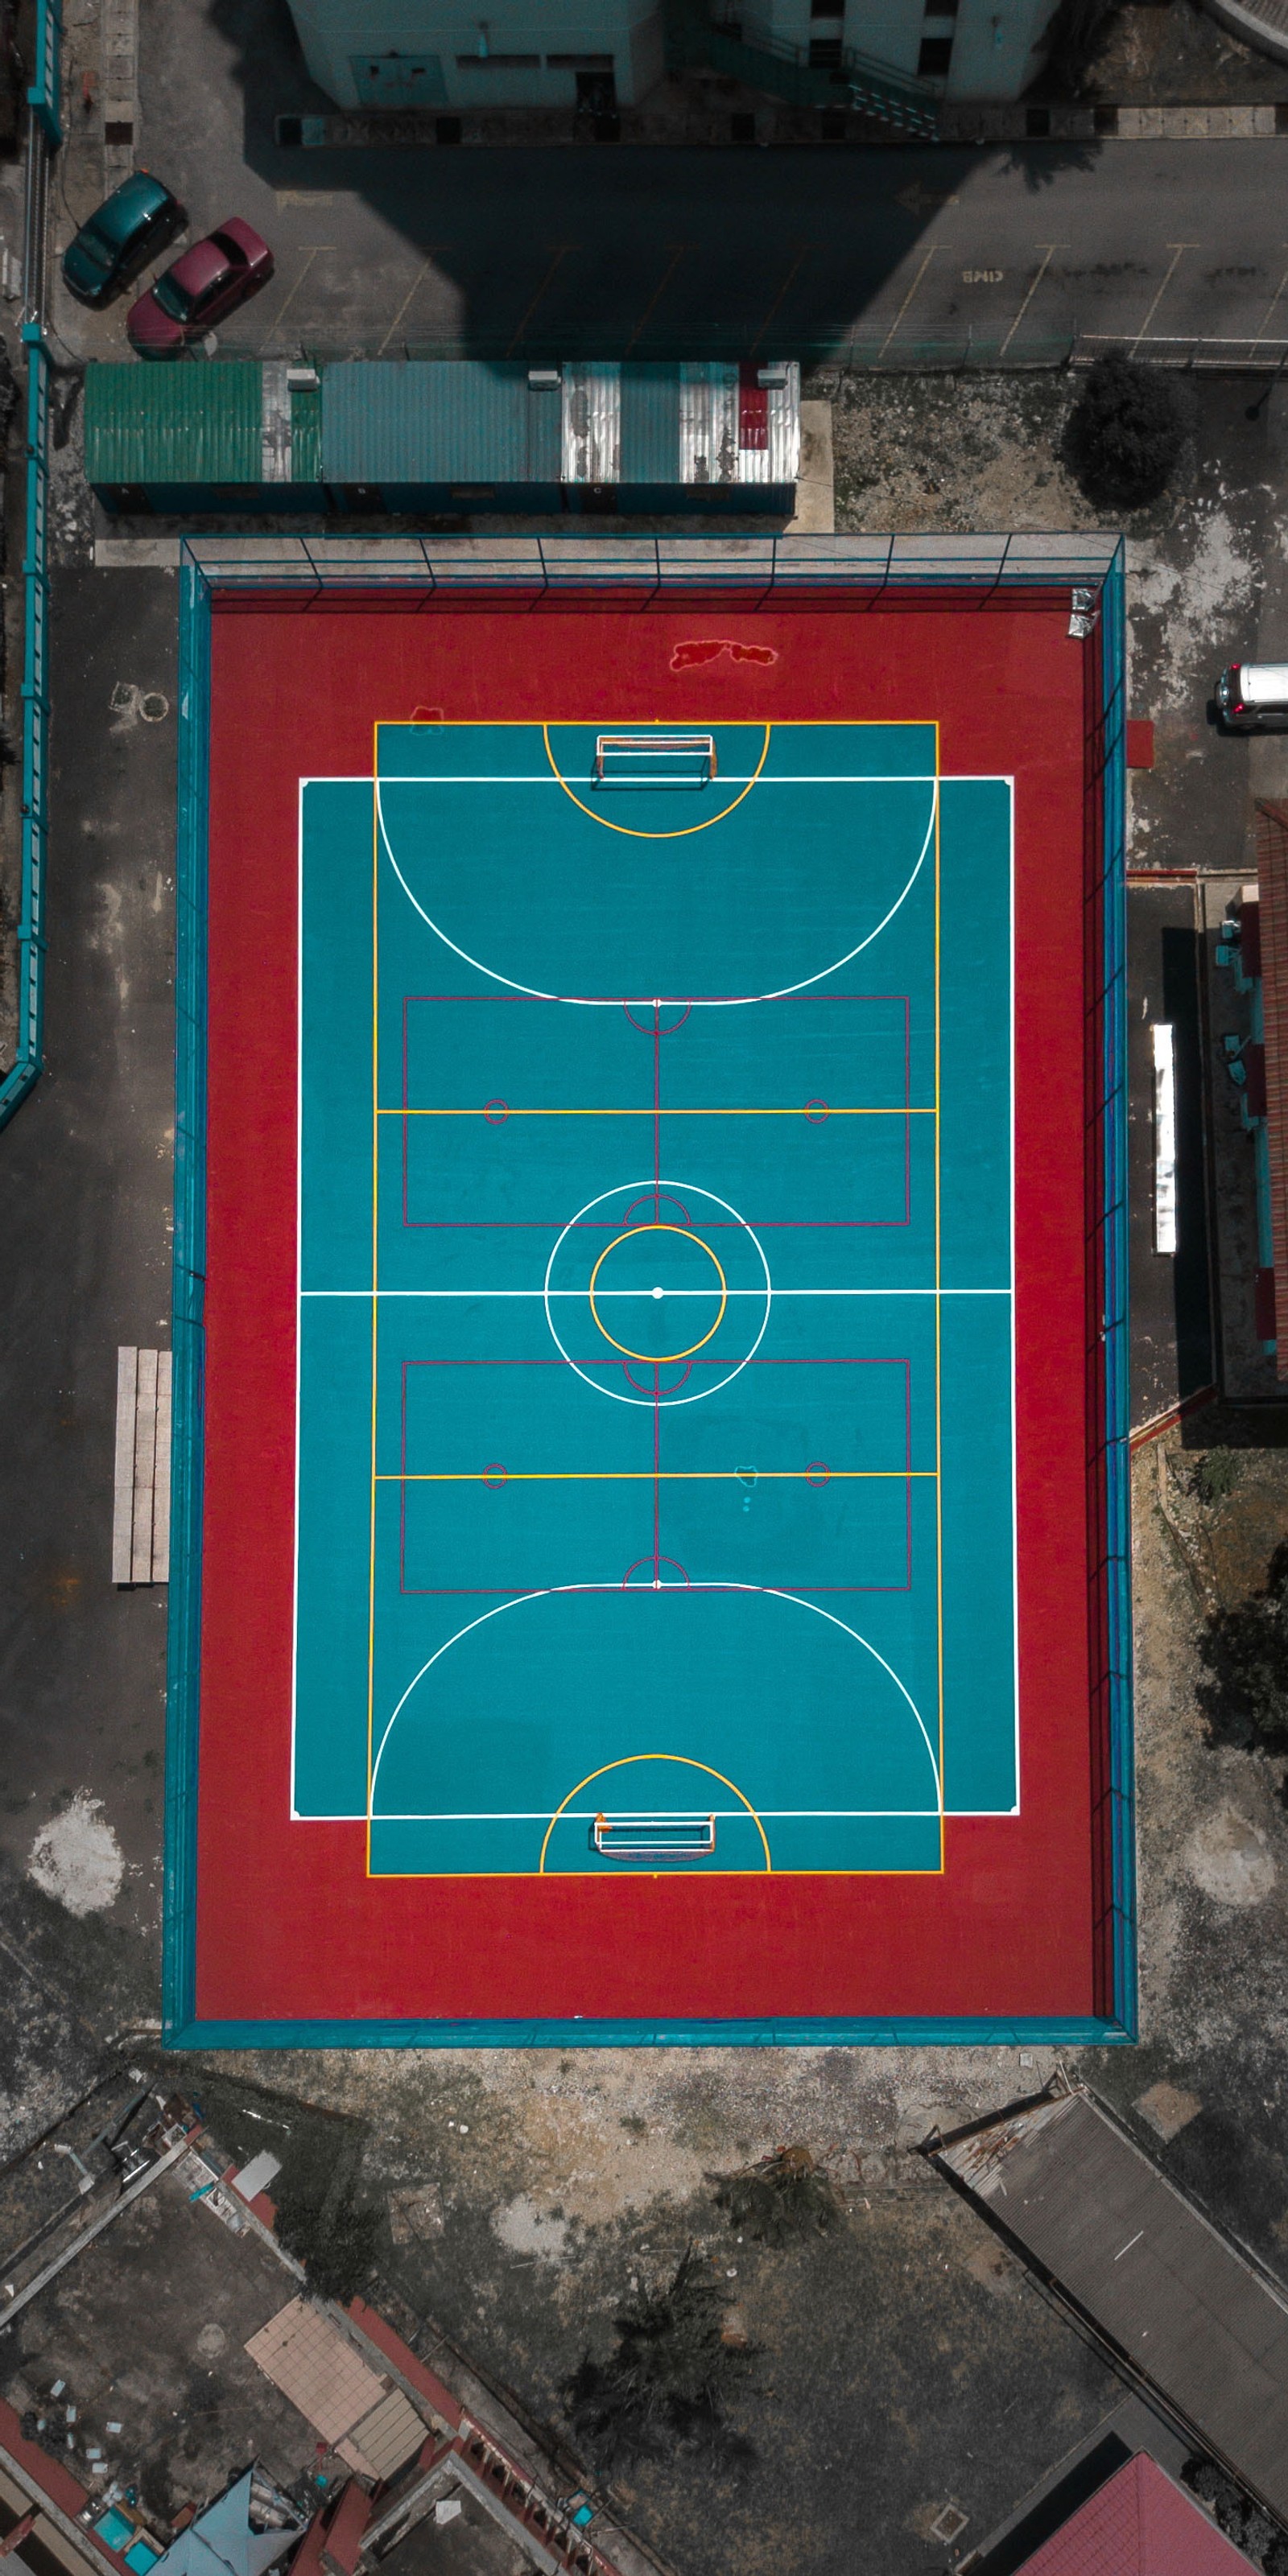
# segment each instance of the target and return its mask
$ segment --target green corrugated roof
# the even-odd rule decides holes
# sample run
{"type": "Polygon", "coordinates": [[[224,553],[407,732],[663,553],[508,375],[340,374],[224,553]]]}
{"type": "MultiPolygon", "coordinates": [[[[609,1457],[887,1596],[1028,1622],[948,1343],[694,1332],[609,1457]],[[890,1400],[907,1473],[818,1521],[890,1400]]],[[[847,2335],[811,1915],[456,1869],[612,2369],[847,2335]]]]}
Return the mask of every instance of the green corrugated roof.
{"type": "Polygon", "coordinates": [[[256,362],[214,361],[95,363],[87,368],[85,396],[86,478],[92,483],[123,484],[175,483],[256,484],[261,481],[261,368],[256,362]]]}

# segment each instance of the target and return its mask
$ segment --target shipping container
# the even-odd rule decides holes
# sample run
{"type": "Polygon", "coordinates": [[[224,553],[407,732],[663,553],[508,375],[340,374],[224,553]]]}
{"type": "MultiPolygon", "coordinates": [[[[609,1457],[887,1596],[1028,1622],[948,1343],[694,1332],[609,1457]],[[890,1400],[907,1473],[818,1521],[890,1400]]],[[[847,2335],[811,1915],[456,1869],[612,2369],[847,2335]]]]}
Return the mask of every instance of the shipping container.
{"type": "Polygon", "coordinates": [[[86,474],[103,503],[112,510],[377,513],[444,516],[556,511],[673,515],[687,511],[791,515],[799,458],[799,370],[794,364],[580,362],[542,367],[507,361],[344,361],[316,371],[279,362],[91,365],[86,374],[86,474]]]}

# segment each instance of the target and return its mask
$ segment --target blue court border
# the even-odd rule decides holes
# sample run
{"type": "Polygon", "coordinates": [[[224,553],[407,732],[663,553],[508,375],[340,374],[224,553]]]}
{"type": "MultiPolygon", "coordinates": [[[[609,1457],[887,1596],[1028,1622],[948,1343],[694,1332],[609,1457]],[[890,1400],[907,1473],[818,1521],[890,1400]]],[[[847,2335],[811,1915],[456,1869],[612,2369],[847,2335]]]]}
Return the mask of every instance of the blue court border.
{"type": "MultiPolygon", "coordinates": [[[[888,2017],[697,2020],[205,2020],[196,2015],[196,1957],[204,1362],[207,926],[210,633],[215,580],[187,545],[180,568],[180,674],[177,861],[176,1081],[171,1568],[168,1629],[162,2031],[167,2049],[439,2047],[1093,2045],[1134,2042],[1137,2027],[1129,1487],[1125,878],[1125,591],[1123,546],[1117,542],[1098,569],[1094,705],[1089,709],[1086,790],[1098,844],[1088,920],[1090,956],[1098,969],[1099,1095],[1091,1104],[1099,1163],[1098,1314],[1089,1317],[1090,1347],[1097,1352],[1100,1444],[1088,1465],[1099,1492],[1103,1667],[1093,1684],[1101,1715],[1101,1767],[1092,1789],[1102,1867],[1095,1926],[1104,2013],[1077,2017],[888,2017]]],[[[954,541],[943,539],[944,569],[907,589],[910,600],[950,589],[966,609],[1011,590],[1033,596],[1035,577],[981,568],[975,538],[949,568],[954,541]]],[[[811,566],[807,596],[824,605],[865,607],[866,546],[835,541],[826,567],[811,566]]],[[[281,605],[283,591],[299,587],[302,607],[327,586],[311,560],[293,577],[280,562],[236,568],[235,590],[259,587],[281,605]]],[[[755,570],[739,581],[736,558],[713,546],[710,584],[746,605],[766,587],[755,570]]],[[[578,593],[622,590],[606,549],[602,575],[577,566],[578,593]]],[[[478,579],[503,605],[504,575],[480,565],[478,579]]],[[[1069,594],[1047,574],[1043,604],[1064,605],[1069,594]]]]}

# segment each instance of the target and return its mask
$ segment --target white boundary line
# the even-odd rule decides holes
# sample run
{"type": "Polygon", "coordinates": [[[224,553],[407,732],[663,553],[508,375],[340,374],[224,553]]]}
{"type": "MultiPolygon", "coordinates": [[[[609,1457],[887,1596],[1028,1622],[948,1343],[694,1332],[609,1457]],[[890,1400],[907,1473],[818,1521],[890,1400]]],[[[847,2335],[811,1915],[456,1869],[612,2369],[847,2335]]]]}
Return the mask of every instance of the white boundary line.
{"type": "MultiPolygon", "coordinates": [[[[935,1758],[920,1712],[897,1674],[859,1632],[817,1605],[793,1594],[774,1593],[773,1597],[796,1600],[851,1636],[881,1663],[911,1708],[926,1745],[939,1802],[934,1810],[794,1810],[764,1811],[773,1819],[818,1817],[861,1818],[940,1816],[967,1819],[1020,1814],[1019,1778],[1020,1744],[1018,1601],[1018,1481],[1016,1395],[1015,1188],[1015,826],[1013,777],[999,780],[1008,790],[1009,840],[1009,1112],[1011,1179],[1010,1202],[1010,1260],[1011,1282],[1009,1288],[952,1289],[943,1287],[884,1289],[775,1289],[778,1296],[936,1297],[963,1296],[999,1296],[1010,1298],[1011,1348],[1010,1384],[1012,1475],[1012,1615],[1015,1669],[1013,1688],[1015,1743],[1016,1802],[1010,1809],[960,1810],[945,1808],[935,1758]]],[[[292,1822],[376,1822],[477,1820],[445,1817],[375,1817],[372,1813],[331,1817],[301,1816],[296,1805],[296,1765],[298,1698],[299,1583],[301,1440],[302,1307],[305,1297],[366,1298],[384,1296],[414,1298],[451,1297],[473,1299],[495,1297],[545,1297],[543,1290],[442,1290],[304,1289],[302,1277],[303,1247],[303,1089],[304,839],[303,816],[305,790],[311,785],[361,785],[375,788],[380,835],[396,874],[418,913],[421,909],[405,885],[390,848],[380,807],[380,781],[374,777],[301,778],[298,783],[297,814],[297,1015],[296,1261],[295,1476],[295,1519],[293,1557],[292,1686],[290,1768],[290,1811],[292,1822]]],[[[900,909],[923,865],[939,809],[939,792],[945,784],[988,784],[978,773],[942,774],[933,780],[901,774],[897,776],[841,774],[834,778],[786,779],[760,783],[813,784],[817,783],[932,784],[935,789],[929,826],[917,865],[893,908],[868,938],[824,974],[837,972],[874,939],[900,909]]],[[[386,1727],[372,1772],[370,1794],[374,1797],[376,1775],[387,1738],[409,1693],[447,1646],[442,1646],[409,1686],[386,1727]]],[[[764,996],[745,997],[749,1000],[778,1000],[809,989],[808,983],[764,996]]],[[[720,1584],[720,1591],[774,1592],[772,1587],[720,1584]]],[[[494,1609],[446,1642],[448,1646],[497,1613],[494,1609]]],[[[616,1590],[618,1586],[576,1586],[551,1587],[557,1591],[616,1590]]],[[[526,1594],[497,1605],[497,1610],[517,1606],[517,1600],[547,1596],[526,1594]]],[[[560,783],[557,778],[523,779],[520,783],[560,783]]],[[[420,778],[385,783],[450,783],[420,778]]],[[[480,776],[460,783],[498,783],[493,779],[485,780],[480,776]]],[[[577,1291],[549,1291],[550,1295],[576,1296],[577,1291]]],[[[729,1292],[733,1294],[760,1295],[760,1290],[729,1292]]],[[[485,1815],[479,1821],[503,1821],[502,1817],[489,1818],[485,1815]]],[[[533,998],[552,999],[564,998],[533,994],[533,998]]],[[[545,1810],[535,1811],[533,1821],[544,1815],[545,1810]]],[[[699,1007],[730,1007],[727,1003],[699,1007]]],[[[810,984],[822,980],[821,976],[809,979],[810,984]]],[[[615,1000],[606,1006],[619,1006],[615,1000]]]]}
{"type": "MultiPolygon", "coordinates": [[[[793,986],[760,993],[720,997],[696,997],[690,994],[642,996],[562,994],[529,987],[483,963],[450,939],[414,895],[398,863],[385,821],[383,787],[387,782],[377,777],[374,786],[378,830],[388,861],[409,903],[443,945],[472,969],[512,992],[564,1006],[619,1010],[631,999],[651,1002],[654,1009],[664,1002],[686,1002],[691,1010],[726,1009],[793,997],[843,970],[883,933],[904,903],[920,875],[934,836],[940,801],[940,782],[932,782],[929,820],[918,857],[898,896],[883,918],[851,950],[793,986]]],[[[872,784],[872,780],[845,780],[841,783],[872,784]]],[[[416,780],[416,784],[433,784],[437,782],[416,780]]]]}
{"type": "MultiPolygon", "coordinates": [[[[942,1790],[934,1750],[921,1713],[903,1681],[877,1649],[853,1627],[816,1603],[776,1586],[723,1582],[682,1586],[654,1584],[635,1588],[653,1595],[661,1591],[682,1592],[688,1596],[738,1593],[782,1600],[808,1610],[853,1639],[882,1667],[911,1711],[923,1739],[936,1791],[935,1815],[942,1813],[942,1790]]],[[[409,1698],[436,1663],[467,1636],[512,1609],[535,1600],[566,1596],[605,1595],[620,1593],[624,1587],[616,1583],[566,1584],[545,1587],[516,1596],[469,1621],[436,1649],[406,1687],[387,1721],[371,1771],[369,1794],[369,1823],[389,1820],[376,1814],[374,1803],[380,1766],[390,1737],[409,1698]]]]}

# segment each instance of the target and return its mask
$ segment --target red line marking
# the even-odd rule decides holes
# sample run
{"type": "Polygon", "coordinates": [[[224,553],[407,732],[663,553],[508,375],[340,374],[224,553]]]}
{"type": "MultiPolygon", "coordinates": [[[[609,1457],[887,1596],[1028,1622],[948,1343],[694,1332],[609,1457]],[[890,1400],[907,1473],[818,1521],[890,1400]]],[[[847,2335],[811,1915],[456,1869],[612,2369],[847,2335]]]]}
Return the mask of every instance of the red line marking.
{"type": "Polygon", "coordinates": [[[502,1098],[494,1098],[484,1103],[483,1114],[486,1122],[494,1126],[505,1125],[510,1113],[508,1104],[502,1098]]]}
{"type": "Polygon", "coordinates": [[[813,1461],[804,1470],[804,1481],[812,1487],[819,1488],[825,1487],[830,1480],[830,1470],[824,1461],[813,1461]]]}
{"type": "Polygon", "coordinates": [[[508,1473],[505,1467],[498,1463],[491,1463],[483,1469],[481,1481],[488,1490],[501,1490],[508,1483],[508,1473]]]}
{"type": "Polygon", "coordinates": [[[804,1114],[809,1123],[824,1123],[830,1116],[829,1104],[824,1100],[816,1098],[807,1101],[804,1105],[804,1114]]]}

